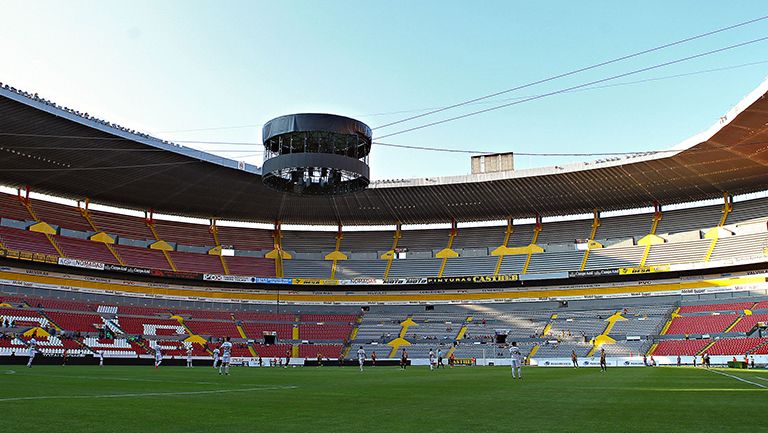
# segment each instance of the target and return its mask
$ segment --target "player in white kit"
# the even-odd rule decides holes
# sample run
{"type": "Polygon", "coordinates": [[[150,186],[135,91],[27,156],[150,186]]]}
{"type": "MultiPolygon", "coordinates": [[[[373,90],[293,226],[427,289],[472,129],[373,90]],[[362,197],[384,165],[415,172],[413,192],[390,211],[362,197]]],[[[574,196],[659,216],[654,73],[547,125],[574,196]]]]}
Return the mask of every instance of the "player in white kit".
{"type": "Polygon", "coordinates": [[[433,350],[431,349],[430,348],[429,355],[429,366],[430,370],[433,370],[435,366],[436,361],[435,360],[435,354],[433,350]]]}
{"type": "Polygon", "coordinates": [[[366,356],[366,354],[363,348],[363,346],[360,346],[359,350],[357,352],[358,360],[361,373],[362,372],[366,356]]]}
{"type": "Polygon", "coordinates": [[[158,344],[155,348],[155,368],[159,368],[159,367],[162,362],[162,358],[163,360],[161,349],[159,345],[158,344]]]}
{"type": "Polygon", "coordinates": [[[220,350],[219,348],[215,348],[213,351],[213,366],[214,370],[218,366],[220,359],[220,350]]]}
{"type": "Polygon", "coordinates": [[[229,375],[230,360],[231,358],[232,343],[230,341],[230,337],[226,337],[225,341],[221,344],[222,358],[222,362],[219,368],[219,374],[222,375],[222,366],[224,375],[229,375]]]}
{"type": "Polygon", "coordinates": [[[35,356],[37,352],[37,341],[33,338],[27,342],[29,359],[27,365],[28,368],[31,368],[35,356]]]}
{"type": "Polygon", "coordinates": [[[99,366],[102,367],[103,367],[104,358],[104,354],[103,351],[100,351],[99,354],[99,366]]]}
{"type": "Polygon", "coordinates": [[[190,345],[187,349],[186,354],[186,359],[187,363],[186,367],[188,368],[192,368],[193,367],[192,356],[193,351],[191,346],[190,345]]]}
{"type": "Polygon", "coordinates": [[[517,378],[522,379],[521,371],[522,357],[522,353],[516,342],[512,342],[510,348],[509,346],[509,351],[511,359],[511,367],[512,371],[511,373],[513,378],[517,378]],[[517,371],[517,376],[515,375],[517,371]]]}

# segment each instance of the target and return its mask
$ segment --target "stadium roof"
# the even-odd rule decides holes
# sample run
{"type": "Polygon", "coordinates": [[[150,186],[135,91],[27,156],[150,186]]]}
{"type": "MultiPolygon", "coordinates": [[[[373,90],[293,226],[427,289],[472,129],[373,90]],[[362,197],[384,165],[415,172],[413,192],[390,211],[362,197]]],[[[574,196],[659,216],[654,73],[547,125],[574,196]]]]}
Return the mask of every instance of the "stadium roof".
{"type": "Polygon", "coordinates": [[[262,185],[260,168],[135,133],[63,109],[43,100],[0,88],[0,183],[13,186],[29,185],[34,191],[79,200],[88,197],[94,203],[187,216],[271,223],[275,221],[298,224],[416,224],[490,220],[585,213],[598,209],[606,211],[648,206],[655,201],[663,205],[715,198],[726,192],[740,194],[768,189],[768,79],[707,130],[666,151],[610,160],[489,174],[382,181],[373,183],[366,191],[337,197],[303,197],[278,193],[262,185]]]}

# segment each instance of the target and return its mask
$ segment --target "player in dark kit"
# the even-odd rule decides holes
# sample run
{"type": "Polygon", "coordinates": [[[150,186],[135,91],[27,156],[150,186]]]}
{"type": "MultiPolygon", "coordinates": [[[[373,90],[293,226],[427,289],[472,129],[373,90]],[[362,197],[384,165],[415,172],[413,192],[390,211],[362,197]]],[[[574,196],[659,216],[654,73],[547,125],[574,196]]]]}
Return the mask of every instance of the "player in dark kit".
{"type": "Polygon", "coordinates": [[[407,350],[404,348],[403,347],[401,356],[400,365],[401,369],[404,370],[407,368],[408,357],[407,350]]]}
{"type": "Polygon", "coordinates": [[[601,372],[603,372],[607,371],[606,355],[605,350],[605,349],[601,349],[600,358],[600,364],[601,372]]]}

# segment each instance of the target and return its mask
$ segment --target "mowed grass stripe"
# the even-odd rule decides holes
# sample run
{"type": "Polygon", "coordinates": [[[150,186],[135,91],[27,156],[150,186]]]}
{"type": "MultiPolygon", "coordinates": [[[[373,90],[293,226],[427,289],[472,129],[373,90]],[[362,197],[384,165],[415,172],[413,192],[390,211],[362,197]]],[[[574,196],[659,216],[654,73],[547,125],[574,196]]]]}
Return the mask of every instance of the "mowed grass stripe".
{"type": "Polygon", "coordinates": [[[402,371],[396,368],[368,368],[362,373],[353,367],[234,369],[229,377],[221,377],[213,368],[153,367],[123,367],[37,366],[30,370],[14,366],[15,374],[0,375],[0,399],[47,397],[43,400],[0,400],[0,408],[10,415],[4,418],[0,431],[110,432],[124,433],[154,431],[183,432],[381,432],[494,432],[498,431],[551,432],[609,431],[618,432],[693,431],[702,432],[738,431],[748,424],[751,431],[768,431],[764,423],[746,421],[761,419],[768,397],[766,390],[721,375],[707,374],[692,368],[613,368],[602,374],[595,368],[523,368],[524,380],[513,381],[508,367],[465,367],[431,372],[424,367],[402,371]],[[30,423],[27,415],[30,410],[47,413],[30,423]],[[116,395],[120,398],[104,398],[99,395],[116,395]]]}

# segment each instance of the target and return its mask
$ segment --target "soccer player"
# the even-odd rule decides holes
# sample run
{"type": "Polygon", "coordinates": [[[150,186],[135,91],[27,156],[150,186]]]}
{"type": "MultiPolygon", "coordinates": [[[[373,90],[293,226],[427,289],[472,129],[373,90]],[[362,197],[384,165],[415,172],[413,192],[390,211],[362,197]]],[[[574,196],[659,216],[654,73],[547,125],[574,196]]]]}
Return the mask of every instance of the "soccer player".
{"type": "Polygon", "coordinates": [[[680,367],[681,365],[681,358],[679,354],[676,359],[677,366],[680,367]]]}
{"type": "Polygon", "coordinates": [[[186,353],[186,366],[187,368],[191,368],[193,367],[192,356],[193,351],[191,345],[187,348],[186,353]]]}
{"type": "Polygon", "coordinates": [[[317,355],[317,359],[318,367],[322,367],[322,360],[323,358],[321,353],[318,353],[317,355]]]}
{"type": "Polygon", "coordinates": [[[99,354],[99,367],[103,367],[104,358],[104,354],[103,351],[99,351],[98,356],[99,354]]]}
{"type": "Polygon", "coordinates": [[[363,372],[363,368],[366,356],[366,355],[362,345],[360,347],[357,352],[358,359],[360,370],[360,372],[363,372]]]}
{"type": "Polygon", "coordinates": [[[442,350],[440,349],[438,349],[437,354],[437,368],[443,367],[444,369],[443,361],[442,350]]]}
{"type": "Polygon", "coordinates": [[[376,353],[374,350],[371,355],[372,367],[375,367],[376,365],[376,357],[377,359],[376,353]]]}
{"type": "Polygon", "coordinates": [[[453,353],[452,352],[449,356],[448,361],[449,367],[452,368],[454,367],[455,363],[455,354],[453,353]]]}
{"type": "Polygon", "coordinates": [[[435,364],[435,355],[432,349],[430,349],[429,354],[429,366],[431,372],[434,368],[435,364]]]}
{"type": "Polygon", "coordinates": [[[510,354],[511,362],[512,375],[513,379],[517,378],[522,379],[521,370],[522,353],[516,342],[513,341],[508,349],[510,354]],[[517,377],[516,373],[517,371],[517,377]]]}
{"type": "Polygon", "coordinates": [[[29,358],[27,365],[28,368],[31,368],[35,356],[37,352],[37,342],[34,337],[29,340],[27,344],[28,348],[28,352],[29,358]]]}
{"type": "Polygon", "coordinates": [[[572,364],[574,368],[578,368],[579,367],[578,362],[578,358],[575,352],[575,350],[573,350],[571,356],[572,364]]]}
{"type": "Polygon", "coordinates": [[[219,348],[215,348],[213,351],[213,368],[216,369],[219,363],[220,359],[220,350],[219,348]]]}
{"type": "Polygon", "coordinates": [[[605,350],[604,348],[601,348],[600,359],[600,364],[601,372],[603,372],[607,371],[606,355],[605,350]]]}
{"type": "Polygon", "coordinates": [[[222,368],[223,366],[223,371],[225,375],[229,375],[229,370],[231,358],[231,353],[233,345],[230,341],[230,336],[226,336],[225,341],[221,344],[222,358],[222,362],[219,368],[219,374],[222,375],[222,368]]]}
{"type": "Polygon", "coordinates": [[[400,364],[402,370],[406,370],[407,366],[408,358],[408,354],[406,349],[402,348],[400,364]]]}
{"type": "Polygon", "coordinates": [[[291,356],[291,349],[288,349],[286,352],[286,359],[285,363],[284,368],[288,368],[290,362],[291,356]]]}
{"type": "Polygon", "coordinates": [[[161,350],[161,348],[158,344],[155,348],[155,368],[159,368],[161,364],[163,358],[161,350]]]}

